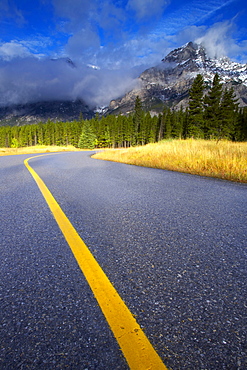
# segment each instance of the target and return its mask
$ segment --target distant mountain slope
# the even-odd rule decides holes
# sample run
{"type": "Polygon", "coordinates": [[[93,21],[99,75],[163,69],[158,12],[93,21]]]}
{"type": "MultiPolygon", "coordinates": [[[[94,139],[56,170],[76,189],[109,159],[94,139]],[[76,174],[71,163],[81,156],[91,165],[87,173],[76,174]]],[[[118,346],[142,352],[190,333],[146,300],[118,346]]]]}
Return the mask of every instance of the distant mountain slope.
{"type": "Polygon", "coordinates": [[[40,122],[46,122],[49,118],[53,121],[69,121],[78,120],[82,113],[83,119],[91,119],[94,115],[94,111],[89,108],[83,101],[79,100],[75,101],[57,101],[39,102],[35,103],[14,105],[6,107],[0,107],[0,126],[6,125],[10,125],[12,126],[17,125],[32,124],[40,122]]]}
{"type": "MultiPolygon", "coordinates": [[[[25,103],[3,105],[4,99],[1,101],[0,110],[0,126],[7,125],[15,126],[14,125],[34,124],[40,122],[45,122],[49,119],[53,121],[69,121],[78,120],[82,113],[84,119],[91,119],[94,115],[94,110],[87,105],[82,99],[78,99],[72,102],[69,98],[62,98],[63,94],[56,96],[55,92],[53,93],[54,99],[50,96],[46,94],[41,95],[42,99],[39,101],[36,95],[37,91],[34,89],[34,95],[31,97],[32,101],[25,103]]],[[[75,71],[77,67],[71,59],[67,58],[60,58],[58,59],[52,59],[48,61],[48,68],[54,69],[54,67],[60,71],[60,77],[72,70],[75,71]]],[[[90,67],[87,68],[90,72],[90,67]]],[[[29,101],[26,97],[25,100],[29,101]]]]}
{"type": "Polygon", "coordinates": [[[216,72],[219,74],[223,82],[234,87],[236,95],[239,99],[240,106],[247,106],[247,65],[233,62],[229,58],[213,59],[208,58],[205,49],[200,45],[190,42],[184,46],[174,50],[167,55],[158,66],[148,69],[141,74],[139,78],[139,88],[132,90],[123,97],[112,101],[109,106],[109,112],[114,113],[127,113],[133,110],[136,97],[138,95],[142,101],[145,109],[150,110],[158,111],[163,108],[164,103],[170,106],[180,107],[181,105],[186,106],[188,102],[188,92],[196,75],[199,73],[203,75],[206,84],[210,85],[216,72]]]}

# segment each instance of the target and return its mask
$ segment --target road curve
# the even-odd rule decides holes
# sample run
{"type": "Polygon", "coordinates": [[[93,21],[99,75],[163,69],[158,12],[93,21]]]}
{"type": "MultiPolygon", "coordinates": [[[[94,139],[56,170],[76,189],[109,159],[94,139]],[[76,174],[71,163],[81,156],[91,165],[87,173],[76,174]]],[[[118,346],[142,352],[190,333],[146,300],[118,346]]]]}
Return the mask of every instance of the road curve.
{"type": "MultiPolygon", "coordinates": [[[[131,311],[166,365],[173,369],[246,369],[246,256],[247,186],[224,181],[160,170],[143,168],[91,159],[89,152],[49,154],[30,160],[30,164],[44,181],[131,311]]],[[[22,161],[29,156],[15,156],[0,158],[0,178],[1,200],[0,206],[1,264],[0,277],[1,287],[1,346],[0,369],[48,369],[52,368],[89,369],[127,369],[127,364],[69,248],[34,181],[24,166],[22,161]]]]}

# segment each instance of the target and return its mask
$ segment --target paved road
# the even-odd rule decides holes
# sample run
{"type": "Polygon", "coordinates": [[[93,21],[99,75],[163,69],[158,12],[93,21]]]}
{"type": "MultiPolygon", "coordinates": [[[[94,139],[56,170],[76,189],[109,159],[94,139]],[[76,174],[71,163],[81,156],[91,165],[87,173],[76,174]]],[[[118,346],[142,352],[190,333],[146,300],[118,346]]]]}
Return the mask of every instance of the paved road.
{"type": "MultiPolygon", "coordinates": [[[[33,159],[29,162],[47,185],[130,309],[167,366],[173,369],[246,369],[246,312],[247,186],[223,181],[160,170],[149,169],[90,159],[88,152],[47,155],[33,159]]],[[[33,179],[22,163],[26,156],[0,157],[0,233],[1,241],[0,294],[0,317],[1,335],[0,369],[128,369],[127,364],[71,252],[33,179]]]]}

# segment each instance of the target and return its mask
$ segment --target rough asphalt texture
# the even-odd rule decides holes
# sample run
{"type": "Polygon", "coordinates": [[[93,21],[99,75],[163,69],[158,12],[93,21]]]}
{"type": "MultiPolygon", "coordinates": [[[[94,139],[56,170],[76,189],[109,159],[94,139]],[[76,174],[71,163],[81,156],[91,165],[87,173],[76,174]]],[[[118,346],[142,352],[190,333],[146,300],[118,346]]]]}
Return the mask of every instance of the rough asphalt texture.
{"type": "MultiPolygon", "coordinates": [[[[247,186],[224,181],[166,171],[138,167],[92,159],[89,152],[51,154],[30,160],[31,165],[43,179],[130,309],[167,366],[172,369],[240,369],[247,369],[246,336],[246,312],[247,186]]],[[[23,164],[23,160],[29,156],[0,157],[0,251],[1,255],[0,280],[0,323],[1,331],[0,344],[0,369],[128,369],[127,364],[71,252],[33,179],[23,164]]]]}

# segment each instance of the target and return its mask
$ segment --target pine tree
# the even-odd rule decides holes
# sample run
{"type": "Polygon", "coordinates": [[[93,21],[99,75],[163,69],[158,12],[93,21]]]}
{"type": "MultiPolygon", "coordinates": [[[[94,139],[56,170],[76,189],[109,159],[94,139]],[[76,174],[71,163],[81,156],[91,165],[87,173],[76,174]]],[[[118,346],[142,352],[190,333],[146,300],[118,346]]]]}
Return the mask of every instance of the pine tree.
{"type": "Polygon", "coordinates": [[[177,138],[181,139],[183,132],[184,117],[184,113],[181,106],[181,108],[180,111],[176,112],[177,111],[173,112],[174,119],[173,120],[171,135],[172,138],[177,138]]]}
{"type": "Polygon", "coordinates": [[[220,82],[220,78],[218,74],[219,73],[216,73],[213,80],[213,84],[207,95],[205,96],[204,101],[204,105],[205,111],[204,109],[205,129],[205,138],[218,138],[219,134],[219,129],[221,110],[220,106],[221,102],[222,94],[222,85],[220,82]]]}
{"type": "Polygon", "coordinates": [[[220,139],[223,138],[230,139],[231,137],[234,133],[235,124],[237,120],[237,115],[236,117],[237,109],[237,101],[233,88],[229,88],[231,89],[225,89],[220,106],[220,119],[218,123],[218,137],[216,138],[220,139]]]}
{"type": "Polygon", "coordinates": [[[11,148],[16,148],[20,147],[18,139],[17,140],[14,136],[14,138],[12,138],[11,144],[11,148]]]}
{"type": "Polygon", "coordinates": [[[237,120],[235,128],[234,139],[237,141],[247,141],[247,107],[245,107],[240,109],[237,116],[237,120]]]}
{"type": "Polygon", "coordinates": [[[6,141],[6,127],[2,126],[4,127],[0,127],[0,145],[1,149],[3,147],[5,147],[6,141]]]}
{"type": "Polygon", "coordinates": [[[37,142],[39,145],[43,145],[44,139],[43,137],[44,127],[43,128],[44,124],[40,122],[40,123],[37,124],[37,133],[38,137],[37,138],[37,142]]]}
{"type": "Polygon", "coordinates": [[[186,107],[186,109],[184,113],[183,125],[183,129],[182,134],[183,139],[187,139],[189,136],[188,132],[189,124],[189,118],[188,107],[186,107]]]}
{"type": "Polygon", "coordinates": [[[196,137],[196,138],[205,136],[204,135],[203,130],[204,123],[203,116],[203,100],[204,84],[204,80],[202,74],[198,74],[195,79],[193,83],[189,92],[189,107],[188,114],[189,112],[188,131],[188,136],[192,137],[196,137]]]}
{"type": "Polygon", "coordinates": [[[89,121],[85,121],[83,127],[81,135],[79,139],[78,146],[79,148],[84,149],[93,149],[95,146],[96,136],[93,131],[89,121]]]}
{"type": "Polygon", "coordinates": [[[141,125],[143,117],[143,113],[141,100],[140,100],[139,96],[137,96],[135,102],[134,114],[133,119],[134,126],[135,132],[135,144],[138,144],[140,139],[139,136],[141,125]]]}
{"type": "Polygon", "coordinates": [[[133,118],[132,116],[128,116],[125,121],[124,142],[124,147],[131,147],[134,140],[134,127],[133,118]]]}
{"type": "Polygon", "coordinates": [[[164,131],[164,124],[163,120],[164,122],[163,115],[161,114],[159,114],[158,119],[158,123],[157,121],[158,127],[158,141],[161,141],[163,139],[164,131]]]}
{"type": "Polygon", "coordinates": [[[122,147],[122,146],[126,147],[125,135],[126,127],[126,117],[120,114],[120,115],[116,117],[117,135],[116,139],[117,147],[122,147]]]}
{"type": "Polygon", "coordinates": [[[172,124],[172,114],[170,108],[165,108],[163,114],[163,134],[164,139],[168,139],[171,138],[172,124]]]}

